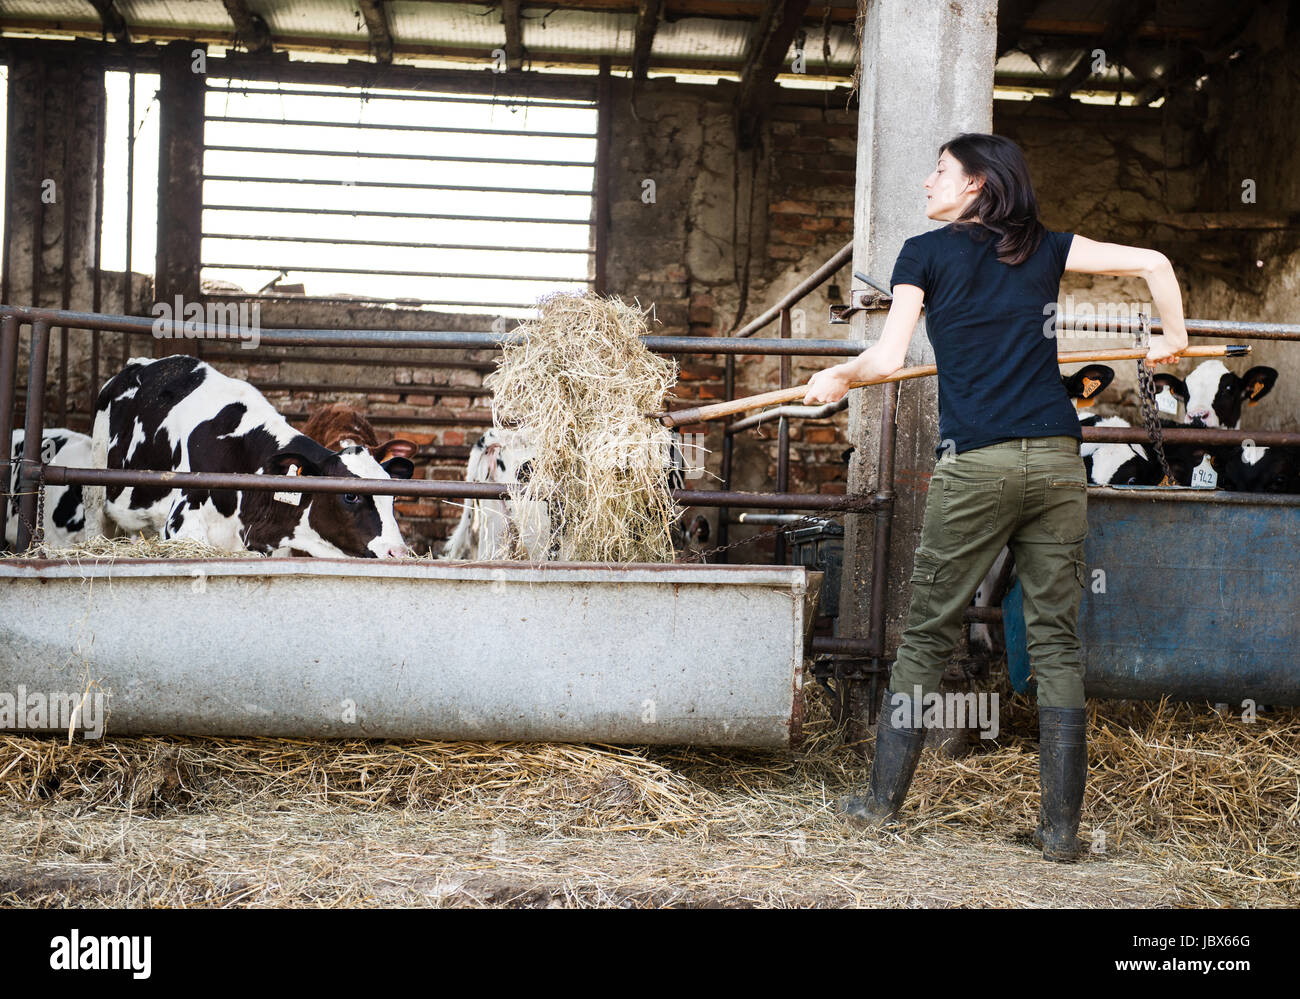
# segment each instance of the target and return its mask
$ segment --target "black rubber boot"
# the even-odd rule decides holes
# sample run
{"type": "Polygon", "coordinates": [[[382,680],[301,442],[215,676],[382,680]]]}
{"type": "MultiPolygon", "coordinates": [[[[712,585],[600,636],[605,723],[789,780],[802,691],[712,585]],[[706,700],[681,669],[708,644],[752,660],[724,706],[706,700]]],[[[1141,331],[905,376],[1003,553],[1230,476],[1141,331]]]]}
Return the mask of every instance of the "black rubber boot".
{"type": "Polygon", "coordinates": [[[876,741],[868,791],[865,796],[846,797],[840,801],[841,814],[850,822],[858,826],[875,828],[894,823],[909,788],[924,743],[925,728],[911,726],[911,698],[907,698],[904,726],[895,728],[890,724],[897,709],[894,695],[886,689],[884,704],[877,726],[876,741]]]}
{"type": "Polygon", "coordinates": [[[1039,707],[1040,743],[1039,765],[1041,794],[1039,825],[1033,835],[1034,845],[1042,847],[1044,859],[1060,862],[1076,861],[1086,850],[1077,835],[1087,774],[1086,727],[1086,710],[1082,708],[1061,708],[1039,707]]]}

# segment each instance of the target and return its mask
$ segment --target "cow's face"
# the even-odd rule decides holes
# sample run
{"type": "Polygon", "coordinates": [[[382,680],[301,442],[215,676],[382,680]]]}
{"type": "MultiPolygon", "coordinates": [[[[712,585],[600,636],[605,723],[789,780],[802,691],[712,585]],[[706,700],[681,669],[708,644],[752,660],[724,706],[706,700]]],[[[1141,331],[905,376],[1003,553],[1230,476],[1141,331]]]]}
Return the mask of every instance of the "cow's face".
{"type": "Polygon", "coordinates": [[[1278,376],[1277,369],[1265,366],[1254,366],[1243,376],[1236,376],[1218,359],[1202,362],[1188,377],[1185,382],[1187,419],[1191,426],[1210,428],[1237,428],[1240,422],[1243,404],[1255,405],[1271,390],[1278,376]]]}
{"type": "MultiPolygon", "coordinates": [[[[303,493],[297,500],[299,515],[290,530],[276,547],[319,557],[354,557],[399,558],[408,554],[393,511],[393,496],[372,496],[361,494],[303,493]]],[[[413,473],[413,464],[407,458],[393,458],[380,465],[363,446],[346,448],[314,463],[295,451],[282,451],[272,457],[266,468],[267,474],[278,474],[379,479],[410,479],[413,473]]]]}

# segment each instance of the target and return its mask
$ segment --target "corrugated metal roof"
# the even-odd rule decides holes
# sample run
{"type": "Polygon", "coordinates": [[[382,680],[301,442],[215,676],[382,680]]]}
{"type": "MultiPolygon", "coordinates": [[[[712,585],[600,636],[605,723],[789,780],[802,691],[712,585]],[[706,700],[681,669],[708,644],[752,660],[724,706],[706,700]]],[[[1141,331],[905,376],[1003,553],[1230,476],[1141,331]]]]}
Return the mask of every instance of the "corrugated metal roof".
{"type": "MultiPolygon", "coordinates": [[[[221,0],[116,0],[116,5],[127,25],[138,24],[165,26],[179,26],[207,31],[233,31],[233,25],[221,0]]],[[[90,3],[83,3],[83,7],[90,7],[90,3]]]]}

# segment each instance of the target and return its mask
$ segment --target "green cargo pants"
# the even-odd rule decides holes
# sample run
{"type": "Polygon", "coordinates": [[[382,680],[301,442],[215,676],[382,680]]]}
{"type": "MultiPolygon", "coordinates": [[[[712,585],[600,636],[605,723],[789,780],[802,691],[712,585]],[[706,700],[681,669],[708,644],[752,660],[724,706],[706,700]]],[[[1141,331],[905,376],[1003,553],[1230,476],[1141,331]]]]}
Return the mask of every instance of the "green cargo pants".
{"type": "Polygon", "coordinates": [[[937,462],[930,481],[920,545],[915,554],[908,619],[889,684],[892,691],[912,693],[918,684],[923,694],[935,691],[960,635],[963,613],[1004,545],[1011,548],[1022,590],[1030,663],[1037,680],[1039,706],[1070,708],[1084,707],[1084,675],[1077,632],[1078,611],[1087,573],[1081,549],[1088,530],[1085,467],[1074,436],[1014,439],[954,455],[948,452],[937,462]]]}

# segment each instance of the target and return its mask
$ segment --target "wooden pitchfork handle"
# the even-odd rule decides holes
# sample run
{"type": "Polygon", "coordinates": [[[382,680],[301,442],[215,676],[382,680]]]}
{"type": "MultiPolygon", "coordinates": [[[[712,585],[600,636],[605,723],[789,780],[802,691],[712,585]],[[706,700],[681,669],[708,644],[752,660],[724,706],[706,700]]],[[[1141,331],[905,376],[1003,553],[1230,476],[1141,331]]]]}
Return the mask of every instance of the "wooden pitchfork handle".
{"type": "MultiPolygon", "coordinates": [[[[704,406],[651,414],[667,427],[671,428],[687,424],[715,420],[753,409],[801,400],[807,392],[807,384],[704,406]]],[[[1112,348],[1101,350],[1066,351],[1058,355],[1058,364],[1145,358],[1149,350],[1141,348],[1112,348]]],[[[1210,345],[1189,347],[1179,352],[1179,357],[1222,357],[1247,355],[1251,349],[1249,345],[1210,345]]],[[[873,380],[852,382],[850,388],[928,376],[937,374],[937,365],[930,364],[902,368],[888,376],[873,380]]]]}

